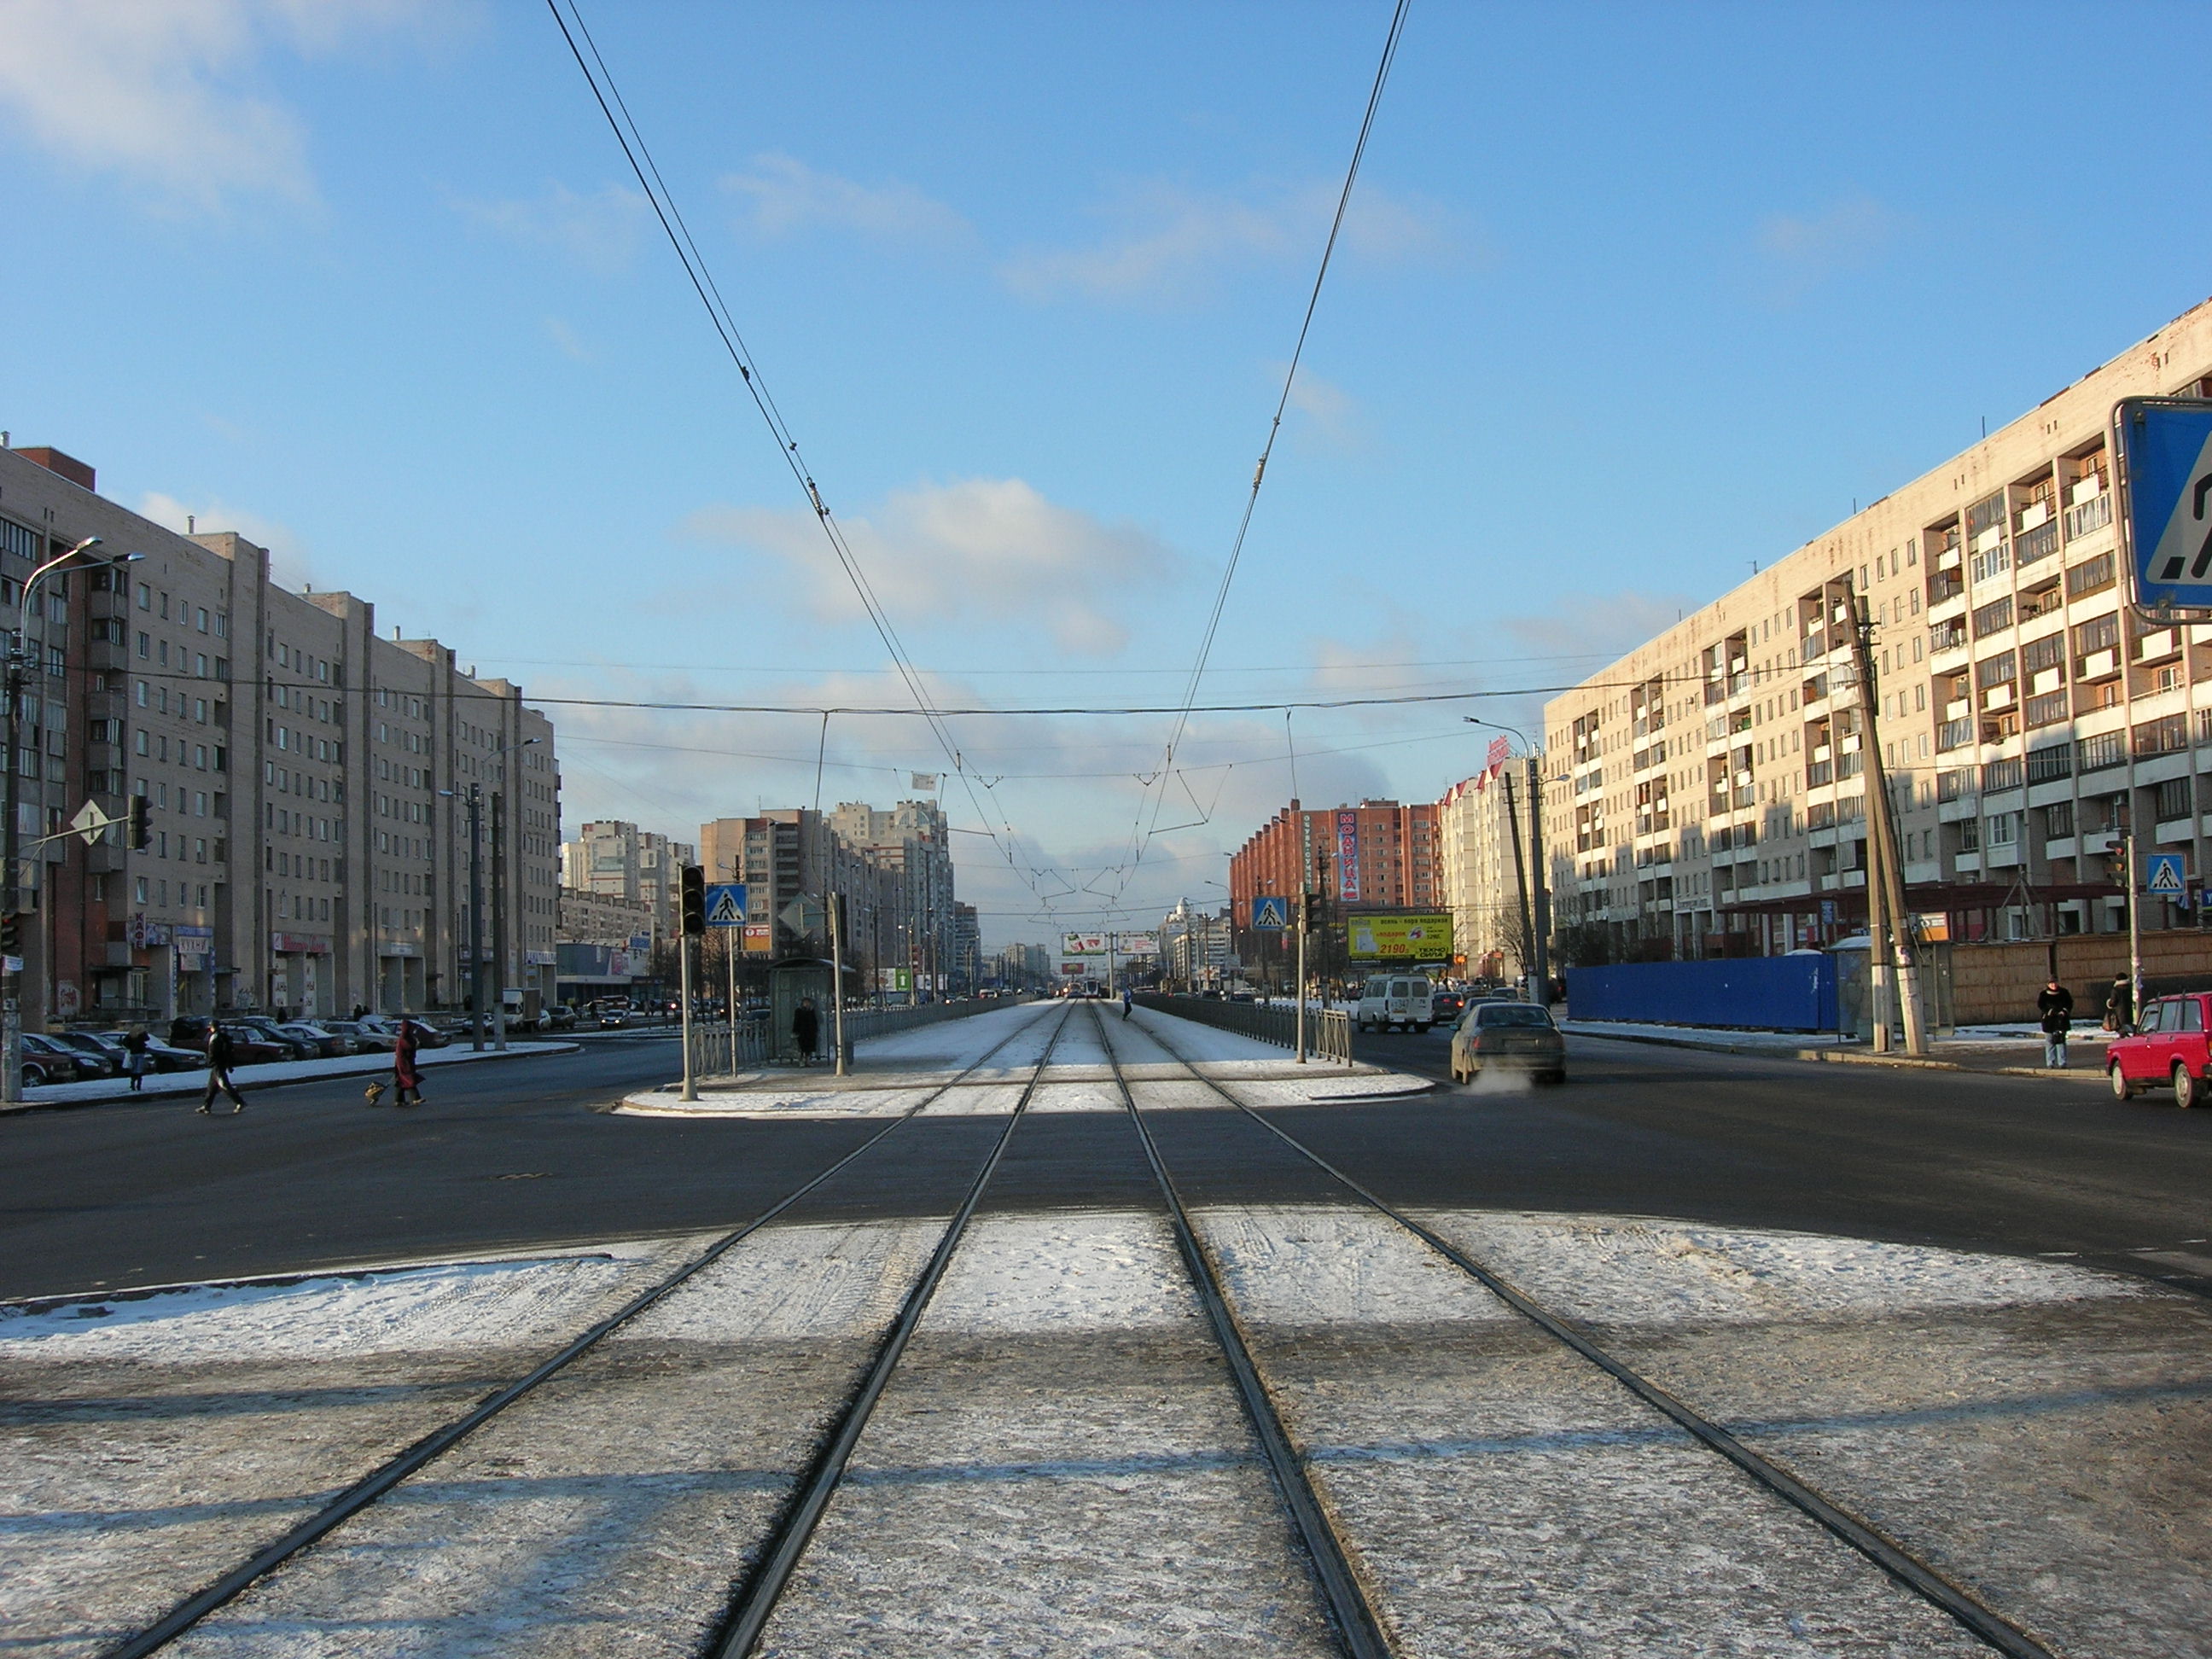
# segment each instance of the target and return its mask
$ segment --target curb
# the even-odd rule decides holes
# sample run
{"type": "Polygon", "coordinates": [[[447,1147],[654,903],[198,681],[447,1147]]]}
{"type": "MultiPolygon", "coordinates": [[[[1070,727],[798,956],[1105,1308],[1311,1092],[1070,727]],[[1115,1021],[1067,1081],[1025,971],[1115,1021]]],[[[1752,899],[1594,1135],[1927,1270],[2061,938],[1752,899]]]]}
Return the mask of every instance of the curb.
{"type": "MultiPolygon", "coordinates": [[[[191,1090],[132,1092],[126,1089],[106,1096],[26,1102],[0,1107],[0,1118],[36,1112],[60,1111],[118,1103],[179,1102],[191,1098],[191,1090]]],[[[303,1077],[259,1079],[233,1076],[241,1093],[374,1075],[390,1071],[389,1063],[378,1066],[360,1066],[303,1077]]],[[[500,1060],[523,1060],[580,1053],[580,1045],[565,1042],[558,1046],[531,1052],[488,1050],[481,1054],[471,1053],[467,1058],[429,1062],[433,1066],[445,1066],[500,1060]]]]}
{"type": "Polygon", "coordinates": [[[2026,1077],[2056,1081],[2088,1081],[2102,1086],[2106,1079],[2101,1068],[2059,1071],[2032,1066],[1977,1067],[1946,1060],[1822,1048],[1790,1048],[1769,1045],[1753,1045],[1643,1034],[1577,1030],[1570,1024],[1561,1027],[1568,1034],[1597,1040],[1632,1042],[1744,1056],[1818,1063],[1861,1065],[1890,1068],[1939,1071],[1966,1075],[2026,1077]]]}

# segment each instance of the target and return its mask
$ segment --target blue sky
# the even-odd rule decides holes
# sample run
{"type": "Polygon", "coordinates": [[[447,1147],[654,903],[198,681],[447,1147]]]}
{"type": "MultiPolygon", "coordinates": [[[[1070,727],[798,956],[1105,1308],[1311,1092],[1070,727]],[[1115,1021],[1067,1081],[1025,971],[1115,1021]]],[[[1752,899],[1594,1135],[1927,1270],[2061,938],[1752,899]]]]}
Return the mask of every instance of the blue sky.
{"type": "MultiPolygon", "coordinates": [[[[1416,1],[1201,702],[1559,684],[1954,453],[2204,297],[2212,238],[2179,183],[2203,177],[2208,142],[2185,84],[2160,96],[2153,71],[2205,27],[2200,7],[1453,7],[1416,1]]],[[[0,427],[88,459],[118,500],[270,541],[295,579],[360,592],[397,623],[544,696],[875,707],[903,700],[540,4],[518,0],[0,0],[0,125],[13,252],[0,276],[0,427]]],[[[1174,702],[1258,454],[1388,18],[1388,6],[716,6],[586,1],[585,14],[819,481],[939,698],[959,707],[1174,702]]],[[[993,943],[1194,897],[1290,787],[1280,714],[1195,721],[1176,778],[1155,783],[1164,719],[964,717],[951,730],[973,785],[948,789],[961,864],[993,943]],[[1128,868],[1132,825],[1204,820],[1156,836],[1128,868]]],[[[680,834],[705,817],[814,798],[815,719],[559,708],[568,823],[617,815],[680,834]]],[[[1297,716],[1303,797],[1428,799],[1475,767],[1482,742],[1449,706],[1297,716]]],[[[830,723],[823,797],[884,801],[945,758],[917,720],[851,715],[830,723]]],[[[1528,723],[1539,699],[1503,696],[1491,712],[1528,723]]]]}

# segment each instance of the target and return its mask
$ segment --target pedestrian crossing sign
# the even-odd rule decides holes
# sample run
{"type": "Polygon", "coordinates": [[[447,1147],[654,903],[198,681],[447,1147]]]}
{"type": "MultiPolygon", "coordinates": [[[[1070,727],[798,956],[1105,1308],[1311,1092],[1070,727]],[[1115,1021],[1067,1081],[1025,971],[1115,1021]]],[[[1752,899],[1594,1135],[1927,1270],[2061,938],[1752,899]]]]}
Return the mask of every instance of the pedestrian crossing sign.
{"type": "Polygon", "coordinates": [[[2185,899],[2187,891],[2183,855],[2172,854],[2148,854],[2144,860],[2146,871],[2145,890],[2151,895],[2180,900],[2185,899]]]}
{"type": "Polygon", "coordinates": [[[1258,931],[1285,931],[1288,925],[1288,898],[1279,895],[1255,896],[1252,903],[1252,927],[1258,931]]]}
{"type": "Polygon", "coordinates": [[[742,927],[746,919],[747,889],[744,884],[713,884],[706,888],[706,921],[708,927],[742,927]]]}

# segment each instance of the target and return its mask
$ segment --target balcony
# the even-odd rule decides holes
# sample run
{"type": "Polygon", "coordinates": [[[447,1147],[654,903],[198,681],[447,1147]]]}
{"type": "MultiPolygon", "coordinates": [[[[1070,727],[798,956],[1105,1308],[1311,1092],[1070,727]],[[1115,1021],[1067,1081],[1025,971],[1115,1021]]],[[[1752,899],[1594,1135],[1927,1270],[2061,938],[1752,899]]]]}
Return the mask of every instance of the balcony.
{"type": "Polygon", "coordinates": [[[2062,688],[2057,690],[2029,697],[2024,706],[2024,721],[2028,728],[2038,728],[2062,722],[2069,718],[2067,692],[2062,688]]]}
{"type": "Polygon", "coordinates": [[[1983,692],[1983,708],[1989,712],[2013,708],[2015,699],[2015,689],[2013,684],[2007,682],[1990,686],[1983,692]]]}
{"type": "Polygon", "coordinates": [[[1968,720],[1946,720],[1939,726],[1936,744],[1938,750],[1946,751],[1967,746],[1974,738],[1973,723],[1968,720]]]}
{"type": "Polygon", "coordinates": [[[1809,763],[1806,769],[1806,782],[1808,788],[1827,785],[1833,781],[1833,763],[1831,760],[1822,759],[1809,763]]]}
{"type": "Polygon", "coordinates": [[[1932,653],[1939,655],[1949,651],[1961,649],[1966,646],[1968,638],[1966,620],[1962,617],[1954,617],[1930,628],[1930,649],[1932,653]]]}
{"type": "Polygon", "coordinates": [[[1963,592],[1966,585],[1954,562],[1951,567],[1938,570],[1928,581],[1928,602],[1931,608],[1963,592]]]}
{"type": "Polygon", "coordinates": [[[2060,545],[2059,527],[2056,520],[2045,520],[2035,528],[2021,534],[2014,544],[2015,562],[2023,568],[2057,552],[2060,545]]]}
{"type": "Polygon", "coordinates": [[[2066,538],[2070,541],[2087,535],[2110,524],[2112,520],[2112,495],[2108,490],[2093,495],[2067,508],[2063,515],[2066,538]]]}
{"type": "Polygon", "coordinates": [[[2117,647],[2106,647],[2078,658],[2075,665],[2075,679],[2085,681],[2092,681],[2108,678],[2118,673],[2121,665],[2117,647]]]}
{"type": "Polygon", "coordinates": [[[2136,655],[2137,662],[2147,663],[2179,654],[2182,648],[2182,639],[2179,629],[2166,628],[2143,634],[2136,641],[2136,655]]]}

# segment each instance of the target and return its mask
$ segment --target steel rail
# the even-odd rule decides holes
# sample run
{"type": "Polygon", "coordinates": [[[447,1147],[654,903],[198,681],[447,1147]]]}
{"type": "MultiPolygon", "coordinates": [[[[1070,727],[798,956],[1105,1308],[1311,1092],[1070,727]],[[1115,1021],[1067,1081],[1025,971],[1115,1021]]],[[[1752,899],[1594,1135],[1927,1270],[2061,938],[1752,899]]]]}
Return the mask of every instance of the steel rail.
{"type": "Polygon", "coordinates": [[[1351,1659],[1393,1659],[1393,1650],[1342,1540],[1331,1523],[1268,1393],[1212,1261],[1196,1235],[1177,1188],[1164,1164],[1107,1034],[1108,1024],[1095,1006],[1091,1009],[1110,1068],[1159,1190],[1189,1279],[1224,1356],[1245,1411],[1263,1453],[1270,1474],[1309,1559],[1340,1644],[1351,1659]]]}
{"type": "Polygon", "coordinates": [[[1474,1279],[1531,1323],[1612,1378],[1775,1495],[1784,1500],[2008,1659],[2058,1659],[2054,1651],[1894,1538],[1801,1480],[1605,1348],[1567,1317],[1552,1311],[1490,1267],[1399,1209],[1296,1139],[1196,1066],[1157,1032],[1147,1028],[1146,1036],[1223,1101],[1255,1122],[1377,1212],[1401,1225],[1459,1269],[1474,1279]]]}
{"type": "Polygon", "coordinates": [[[318,1541],[599,1343],[610,1334],[654,1306],[745,1239],[819,1188],[989,1062],[1000,1051],[1029,1032],[1039,1021],[1026,1022],[955,1077],[748,1223],[717,1239],[699,1255],[586,1329],[527,1373],[489,1395],[466,1413],[416,1442],[348,1487],[313,1514],[254,1553],[233,1570],[177,1602],[155,1623],[102,1651],[98,1659],[140,1659],[162,1648],[301,1551],[318,1541]]]}
{"type": "Polygon", "coordinates": [[[753,1568],[734,1584],[724,1613],[703,1652],[715,1659],[738,1659],[753,1652],[819,1522],[843,1479],[848,1462],[946,1270],[1074,1012],[1071,1007],[1060,1018],[997,1139],[860,1383],[842,1407],[837,1419],[775,1523],[767,1545],[753,1568]]]}

